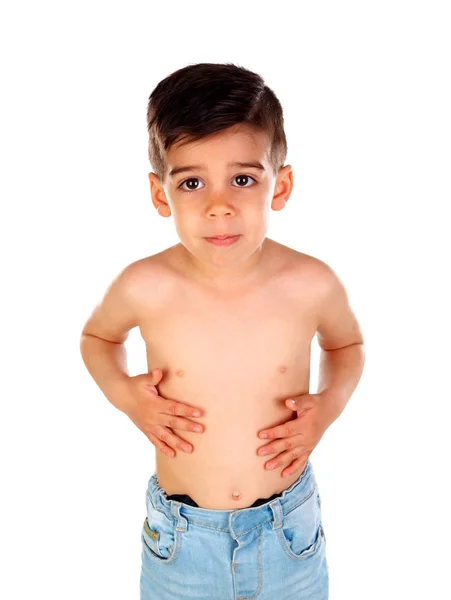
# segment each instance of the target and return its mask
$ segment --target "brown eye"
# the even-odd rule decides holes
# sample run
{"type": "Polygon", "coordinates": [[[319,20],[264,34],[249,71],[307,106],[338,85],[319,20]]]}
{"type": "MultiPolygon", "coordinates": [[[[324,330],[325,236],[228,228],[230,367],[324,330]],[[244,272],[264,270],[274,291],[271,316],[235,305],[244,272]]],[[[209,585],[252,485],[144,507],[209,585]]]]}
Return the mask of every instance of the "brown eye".
{"type": "Polygon", "coordinates": [[[196,191],[197,188],[191,189],[186,189],[181,187],[186,183],[196,181],[201,181],[197,178],[191,178],[184,180],[178,187],[188,192],[192,191],[196,191]]]}
{"type": "MultiPolygon", "coordinates": [[[[178,187],[184,191],[191,192],[195,191],[200,188],[197,187],[189,189],[187,189],[183,187],[185,184],[189,184],[189,182],[200,181],[200,179],[196,177],[192,177],[183,181],[178,187]]],[[[255,179],[251,176],[242,174],[234,177],[235,180],[245,180],[245,184],[249,179],[257,183],[255,179]]],[[[247,188],[245,187],[252,187],[252,185],[240,185],[235,187],[247,188]]]]}
{"type": "MultiPolygon", "coordinates": [[[[239,175],[238,177],[237,175],[235,179],[243,179],[247,180],[252,179],[253,181],[257,181],[254,178],[248,175],[239,175]]],[[[241,186],[241,185],[238,187],[251,187],[249,186],[241,186]]]]}

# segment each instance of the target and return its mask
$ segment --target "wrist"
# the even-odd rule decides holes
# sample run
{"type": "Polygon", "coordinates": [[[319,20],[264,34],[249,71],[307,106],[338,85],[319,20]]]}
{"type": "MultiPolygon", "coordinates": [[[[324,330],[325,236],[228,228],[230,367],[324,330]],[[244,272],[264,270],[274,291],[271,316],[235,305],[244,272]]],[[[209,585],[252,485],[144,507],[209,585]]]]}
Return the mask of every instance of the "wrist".
{"type": "Polygon", "coordinates": [[[340,400],[340,396],[338,393],[331,390],[324,390],[317,394],[320,399],[320,403],[323,407],[327,420],[330,424],[336,420],[340,415],[342,411],[342,403],[340,400]]]}
{"type": "Polygon", "coordinates": [[[122,412],[126,412],[126,410],[130,404],[130,399],[128,390],[131,377],[125,374],[111,379],[110,379],[104,387],[104,394],[113,406],[122,412]]]}

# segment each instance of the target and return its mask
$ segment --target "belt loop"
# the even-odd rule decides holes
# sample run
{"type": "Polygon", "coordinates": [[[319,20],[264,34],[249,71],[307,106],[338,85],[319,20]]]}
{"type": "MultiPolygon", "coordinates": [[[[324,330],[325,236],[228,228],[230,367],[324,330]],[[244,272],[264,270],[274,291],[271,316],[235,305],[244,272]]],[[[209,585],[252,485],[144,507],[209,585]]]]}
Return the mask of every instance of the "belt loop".
{"type": "Polygon", "coordinates": [[[284,517],[282,508],[279,497],[268,503],[272,510],[273,514],[273,529],[277,529],[282,527],[283,521],[283,517],[284,517]]]}
{"type": "Polygon", "coordinates": [[[175,518],[177,522],[176,527],[176,531],[187,531],[187,519],[180,514],[181,503],[175,500],[169,500],[171,513],[175,518]]]}

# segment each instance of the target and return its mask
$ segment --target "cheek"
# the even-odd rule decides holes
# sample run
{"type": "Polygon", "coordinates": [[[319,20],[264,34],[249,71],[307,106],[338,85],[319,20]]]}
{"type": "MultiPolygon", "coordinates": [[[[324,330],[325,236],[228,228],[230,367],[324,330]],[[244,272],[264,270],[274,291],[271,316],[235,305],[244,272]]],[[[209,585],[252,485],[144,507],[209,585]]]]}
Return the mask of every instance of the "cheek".
{"type": "Polygon", "coordinates": [[[202,233],[205,228],[205,223],[202,223],[198,213],[194,215],[193,211],[187,211],[178,209],[173,214],[174,225],[178,235],[181,239],[197,241],[197,239],[201,237],[202,233]]]}

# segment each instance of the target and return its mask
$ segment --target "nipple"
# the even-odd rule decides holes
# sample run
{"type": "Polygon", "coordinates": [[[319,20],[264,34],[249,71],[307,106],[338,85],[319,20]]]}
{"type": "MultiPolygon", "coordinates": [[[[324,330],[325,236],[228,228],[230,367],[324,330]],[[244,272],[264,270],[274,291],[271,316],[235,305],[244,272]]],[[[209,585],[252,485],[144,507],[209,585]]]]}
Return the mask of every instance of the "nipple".
{"type": "Polygon", "coordinates": [[[241,493],[238,491],[236,490],[232,492],[232,498],[235,500],[239,500],[241,496],[241,493]]]}

